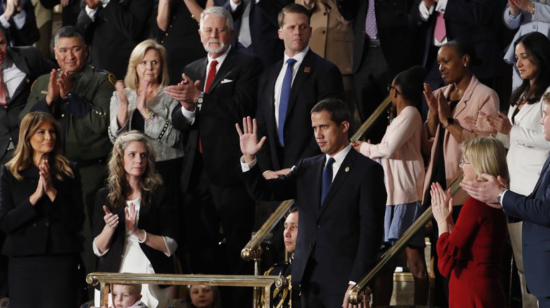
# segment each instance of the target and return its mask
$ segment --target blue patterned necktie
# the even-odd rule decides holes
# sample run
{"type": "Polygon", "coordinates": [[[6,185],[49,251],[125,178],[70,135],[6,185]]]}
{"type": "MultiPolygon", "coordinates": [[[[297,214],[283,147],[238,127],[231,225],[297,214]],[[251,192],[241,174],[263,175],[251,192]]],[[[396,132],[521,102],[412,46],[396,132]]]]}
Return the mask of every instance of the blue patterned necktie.
{"type": "Polygon", "coordinates": [[[329,158],[323,171],[322,178],[322,188],[321,201],[321,205],[322,205],[324,201],[332,183],[333,175],[333,169],[332,167],[335,160],[333,157],[329,158]]]}
{"type": "Polygon", "coordinates": [[[295,59],[289,58],[287,61],[287,68],[285,73],[281,90],[280,100],[279,105],[278,130],[278,134],[280,145],[284,147],[284,127],[289,101],[292,83],[293,71],[293,65],[297,62],[295,59]]]}

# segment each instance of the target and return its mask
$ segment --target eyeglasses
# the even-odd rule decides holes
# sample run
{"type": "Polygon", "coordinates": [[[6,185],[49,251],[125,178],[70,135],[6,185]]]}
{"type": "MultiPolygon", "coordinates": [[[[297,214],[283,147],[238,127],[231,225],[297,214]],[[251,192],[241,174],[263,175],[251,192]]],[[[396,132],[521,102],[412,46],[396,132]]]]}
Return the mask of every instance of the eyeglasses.
{"type": "Polygon", "coordinates": [[[464,158],[462,158],[459,163],[459,167],[463,168],[465,166],[463,165],[470,164],[470,163],[465,161],[464,158]]]}
{"type": "Polygon", "coordinates": [[[388,94],[391,90],[392,89],[394,89],[397,93],[398,95],[402,95],[401,94],[397,89],[397,88],[390,84],[388,84],[387,87],[388,94]]]}

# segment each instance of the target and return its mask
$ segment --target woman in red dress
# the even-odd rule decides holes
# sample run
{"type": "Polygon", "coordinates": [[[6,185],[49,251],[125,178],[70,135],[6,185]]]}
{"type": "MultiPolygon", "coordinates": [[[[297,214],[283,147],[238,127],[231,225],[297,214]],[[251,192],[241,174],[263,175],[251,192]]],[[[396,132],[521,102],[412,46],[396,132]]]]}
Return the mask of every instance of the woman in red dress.
{"type": "MultiPolygon", "coordinates": [[[[449,279],[449,306],[462,308],[469,307],[505,307],[505,298],[501,278],[501,259],[507,227],[505,214],[500,210],[487,206],[483,203],[471,197],[466,200],[455,225],[452,219],[452,199],[449,191],[445,192],[438,183],[434,183],[431,188],[432,202],[432,209],[439,228],[439,238],[437,242],[438,266],[441,274],[449,279]]],[[[493,137],[481,137],[465,141],[462,145],[463,158],[460,164],[464,174],[464,180],[472,181],[476,179],[480,180],[479,174],[489,174],[495,176],[501,176],[501,181],[508,183],[508,172],[505,149],[502,143],[493,137]]]]}

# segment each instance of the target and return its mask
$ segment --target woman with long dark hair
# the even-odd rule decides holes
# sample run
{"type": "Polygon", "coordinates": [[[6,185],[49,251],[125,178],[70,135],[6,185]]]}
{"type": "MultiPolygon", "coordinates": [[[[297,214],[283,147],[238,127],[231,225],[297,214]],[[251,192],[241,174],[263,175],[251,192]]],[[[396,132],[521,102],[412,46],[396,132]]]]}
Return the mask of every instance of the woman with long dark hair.
{"type": "MultiPolygon", "coordinates": [[[[522,80],[521,84],[512,94],[508,116],[500,112],[498,116],[486,116],[492,127],[498,131],[497,138],[503,142],[508,151],[507,158],[510,175],[510,189],[523,195],[529,195],[533,190],[545,162],[550,153],[550,144],[544,137],[540,123],[543,114],[544,102],[542,95],[550,89],[550,41],[544,34],[533,32],[520,37],[514,44],[515,50],[516,68],[522,80]]],[[[528,293],[524,276],[522,245],[522,222],[511,219],[508,224],[508,228],[515,260],[520,278],[523,297],[528,293]]]]}

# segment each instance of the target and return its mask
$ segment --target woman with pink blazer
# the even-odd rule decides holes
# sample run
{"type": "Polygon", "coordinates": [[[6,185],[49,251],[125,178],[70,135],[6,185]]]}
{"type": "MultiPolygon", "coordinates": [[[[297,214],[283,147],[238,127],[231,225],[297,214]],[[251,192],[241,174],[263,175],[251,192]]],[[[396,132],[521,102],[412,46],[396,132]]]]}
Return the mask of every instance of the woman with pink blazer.
{"type": "MultiPolygon", "coordinates": [[[[459,166],[462,155],[460,144],[464,141],[480,136],[495,135],[496,131],[480,113],[488,115],[497,115],[499,108],[499,99],[495,91],[484,85],[473,75],[472,68],[476,61],[475,50],[471,44],[460,40],[453,40],[439,48],[437,59],[440,65],[439,69],[442,78],[448,85],[434,91],[426,84],[424,94],[429,107],[428,118],[424,125],[422,133],[422,150],[425,155],[430,155],[429,165],[426,172],[423,191],[423,205],[428,206],[432,203],[429,192],[431,183],[436,182],[440,184],[445,191],[463,173],[459,166]]],[[[436,276],[435,304],[447,303],[448,285],[438,271],[437,266],[433,266],[436,276]]],[[[453,220],[457,219],[462,205],[468,196],[462,189],[453,198],[453,220]]],[[[432,254],[436,259],[435,244],[437,238],[438,230],[434,230],[432,240],[432,254]]],[[[434,229],[438,229],[435,222],[434,229]]]]}

